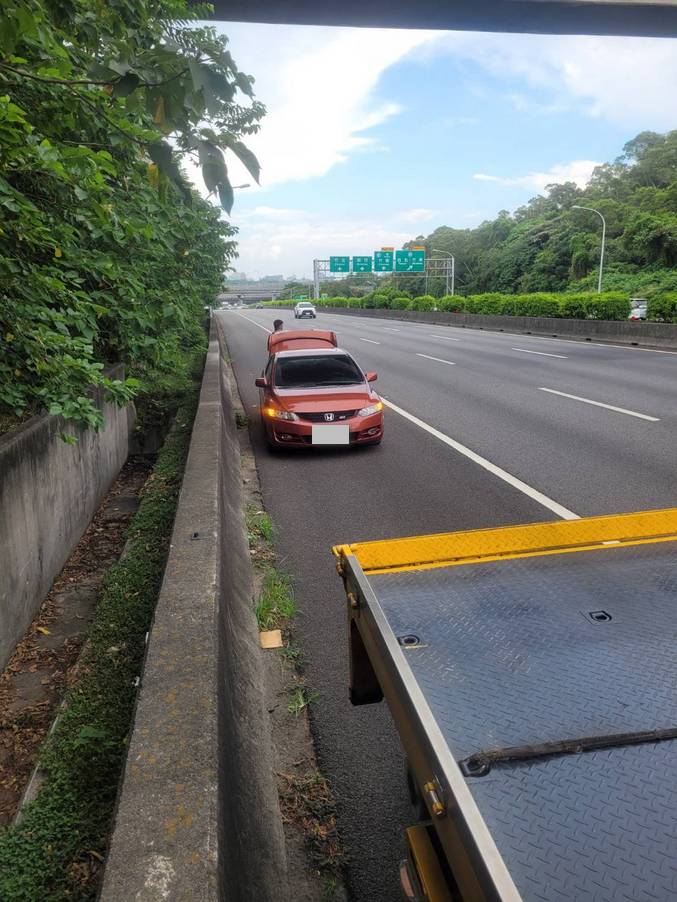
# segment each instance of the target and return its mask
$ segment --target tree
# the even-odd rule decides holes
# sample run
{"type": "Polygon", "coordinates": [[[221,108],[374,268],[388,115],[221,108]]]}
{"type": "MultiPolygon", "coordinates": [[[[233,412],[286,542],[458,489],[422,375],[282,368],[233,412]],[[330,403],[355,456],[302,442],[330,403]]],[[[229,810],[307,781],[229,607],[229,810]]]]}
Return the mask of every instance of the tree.
{"type": "Polygon", "coordinates": [[[4,0],[0,34],[0,410],[20,413],[46,408],[82,425],[97,425],[102,421],[90,391],[100,386],[109,397],[124,402],[145,384],[186,370],[193,349],[203,341],[204,308],[220,289],[222,274],[235,253],[234,228],[190,188],[181,169],[181,152],[196,153],[207,184],[228,210],[232,199],[224,154],[237,154],[257,177],[259,166],[239,138],[255,130],[264,108],[249,100],[253,81],[238,70],[221,37],[188,21],[206,10],[187,7],[184,0],[111,0],[92,11],[89,0],[4,0]],[[105,366],[113,360],[125,362],[133,377],[122,384],[105,377],[105,366]]]}

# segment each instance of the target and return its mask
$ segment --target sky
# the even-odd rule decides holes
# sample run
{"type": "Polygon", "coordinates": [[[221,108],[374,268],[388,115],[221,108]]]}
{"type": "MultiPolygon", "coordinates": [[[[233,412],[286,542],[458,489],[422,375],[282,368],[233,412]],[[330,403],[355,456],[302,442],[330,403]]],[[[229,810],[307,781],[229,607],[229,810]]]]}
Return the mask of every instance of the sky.
{"type": "MultiPolygon", "coordinates": [[[[245,139],[263,166],[259,188],[232,155],[227,156],[232,182],[251,186],[237,190],[231,221],[239,230],[239,256],[233,267],[253,278],[273,274],[311,276],[313,257],[370,254],[384,246],[398,246],[441,225],[470,229],[504,209],[512,211],[551,183],[572,180],[583,186],[595,165],[618,157],[625,142],[644,130],[664,131],[677,128],[677,41],[670,39],[548,36],[219,23],[216,28],[230,38],[230,49],[240,69],[255,77],[255,93],[268,109],[259,134],[245,139]]],[[[203,189],[198,173],[193,174],[197,186],[203,189]]]]}

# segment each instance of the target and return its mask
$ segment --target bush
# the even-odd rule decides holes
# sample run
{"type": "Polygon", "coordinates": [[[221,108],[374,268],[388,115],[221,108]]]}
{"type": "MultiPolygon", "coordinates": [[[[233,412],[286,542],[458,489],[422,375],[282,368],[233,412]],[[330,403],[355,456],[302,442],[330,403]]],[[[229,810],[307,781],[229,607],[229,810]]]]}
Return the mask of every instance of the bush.
{"type": "Polygon", "coordinates": [[[429,295],[422,295],[424,296],[419,296],[413,299],[411,303],[411,309],[421,311],[431,311],[435,309],[437,302],[433,296],[429,295]]]}
{"type": "Polygon", "coordinates": [[[651,299],[648,304],[647,319],[662,322],[668,322],[677,323],[677,292],[665,292],[651,299]]]}
{"type": "Polygon", "coordinates": [[[446,295],[438,300],[437,305],[439,310],[447,312],[462,312],[464,309],[464,304],[465,298],[458,296],[446,295]]]}
{"type": "Polygon", "coordinates": [[[349,300],[345,297],[336,296],[327,300],[327,305],[331,307],[345,308],[349,306],[349,300]]]}
{"type": "Polygon", "coordinates": [[[512,315],[540,317],[561,317],[561,305],[558,295],[543,292],[523,295],[516,295],[513,299],[513,306],[512,315]]]}
{"type": "Polygon", "coordinates": [[[412,301],[408,297],[401,296],[392,299],[390,303],[391,309],[398,310],[403,310],[412,309],[412,301]]]}
{"type": "Polygon", "coordinates": [[[630,311],[630,304],[628,296],[623,292],[608,292],[599,294],[592,292],[583,292],[563,296],[561,302],[562,316],[573,318],[608,320],[626,320],[630,311]]]}
{"type": "Polygon", "coordinates": [[[363,307],[363,298],[349,298],[347,305],[350,308],[356,308],[358,309],[363,307]]]}

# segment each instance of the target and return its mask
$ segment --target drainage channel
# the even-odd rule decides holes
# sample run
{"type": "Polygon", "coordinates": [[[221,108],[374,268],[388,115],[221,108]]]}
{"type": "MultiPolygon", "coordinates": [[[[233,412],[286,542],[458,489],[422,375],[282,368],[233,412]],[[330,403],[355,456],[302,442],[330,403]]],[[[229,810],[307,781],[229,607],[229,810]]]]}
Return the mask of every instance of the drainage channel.
{"type": "Polygon", "coordinates": [[[28,788],[36,790],[39,780],[33,773],[40,748],[52,728],[64,695],[76,676],[78,658],[87,638],[105,574],[123,552],[127,527],[139,505],[139,495],[153,465],[152,458],[138,455],[128,459],[52,587],[0,677],[0,827],[10,824],[17,814],[28,788]]]}

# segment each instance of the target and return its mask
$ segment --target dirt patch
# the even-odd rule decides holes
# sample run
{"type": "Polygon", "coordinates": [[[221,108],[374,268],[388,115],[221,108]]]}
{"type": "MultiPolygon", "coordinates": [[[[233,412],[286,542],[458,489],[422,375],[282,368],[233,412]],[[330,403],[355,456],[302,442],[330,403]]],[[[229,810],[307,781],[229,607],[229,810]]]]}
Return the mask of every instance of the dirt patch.
{"type": "Polygon", "coordinates": [[[24,634],[0,679],[0,826],[8,825],[14,817],[36,762],[39,750],[51,727],[57,710],[68,688],[74,681],[78,657],[85,641],[98,600],[105,573],[118,559],[124,548],[127,527],[139,504],[138,497],[152,466],[150,459],[137,457],[129,459],[98,509],[86,531],[54,583],[32,624],[24,634]]]}
{"type": "Polygon", "coordinates": [[[264,509],[254,454],[249,439],[248,418],[242,408],[236,383],[231,368],[227,366],[232,396],[238,408],[236,413],[242,465],[242,475],[248,534],[253,568],[256,613],[262,629],[277,627],[282,629],[284,645],[281,649],[261,649],[268,712],[270,717],[274,760],[286,846],[290,897],[300,902],[325,902],[346,899],[342,875],[343,853],[336,825],[335,800],[330,786],[317,767],[307,708],[315,695],[306,685],[303,671],[304,655],[294,641],[292,619],[278,616],[280,610],[293,610],[293,595],[289,598],[290,608],[281,604],[261,610],[261,600],[271,573],[275,575],[273,588],[283,590],[288,578],[280,569],[274,546],[274,527],[264,509]]]}

